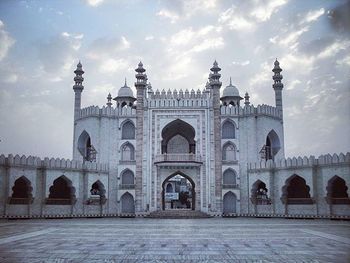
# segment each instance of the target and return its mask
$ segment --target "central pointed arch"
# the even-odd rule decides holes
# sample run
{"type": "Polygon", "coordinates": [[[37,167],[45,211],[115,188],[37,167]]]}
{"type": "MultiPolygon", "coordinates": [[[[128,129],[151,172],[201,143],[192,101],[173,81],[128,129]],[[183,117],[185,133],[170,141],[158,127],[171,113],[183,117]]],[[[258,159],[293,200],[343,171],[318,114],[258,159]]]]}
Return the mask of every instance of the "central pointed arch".
{"type": "Polygon", "coordinates": [[[177,171],[168,176],[163,182],[162,185],[162,193],[161,191],[162,199],[162,210],[165,210],[165,196],[166,190],[165,188],[169,180],[177,175],[179,175],[185,178],[190,182],[191,186],[192,205],[190,209],[195,210],[196,197],[195,188],[195,183],[192,179],[192,178],[180,171],[177,171]]]}
{"type": "Polygon", "coordinates": [[[179,119],[176,119],[165,126],[162,131],[162,143],[161,141],[162,149],[162,154],[167,153],[195,153],[195,129],[191,125],[184,121],[179,119]]]}

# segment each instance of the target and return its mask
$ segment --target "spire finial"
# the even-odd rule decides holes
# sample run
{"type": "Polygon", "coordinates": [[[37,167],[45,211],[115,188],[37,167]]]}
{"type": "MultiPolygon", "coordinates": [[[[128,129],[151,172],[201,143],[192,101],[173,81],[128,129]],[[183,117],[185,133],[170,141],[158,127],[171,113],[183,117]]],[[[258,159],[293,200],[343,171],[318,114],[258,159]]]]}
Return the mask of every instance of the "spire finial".
{"type": "Polygon", "coordinates": [[[230,86],[232,86],[232,77],[230,77],[230,86]]]}
{"type": "Polygon", "coordinates": [[[124,86],[127,87],[127,80],[125,76],[125,82],[124,86]]]}
{"type": "Polygon", "coordinates": [[[250,97],[248,93],[249,92],[246,92],[244,97],[245,101],[244,103],[247,107],[250,103],[249,99],[250,97]]]}

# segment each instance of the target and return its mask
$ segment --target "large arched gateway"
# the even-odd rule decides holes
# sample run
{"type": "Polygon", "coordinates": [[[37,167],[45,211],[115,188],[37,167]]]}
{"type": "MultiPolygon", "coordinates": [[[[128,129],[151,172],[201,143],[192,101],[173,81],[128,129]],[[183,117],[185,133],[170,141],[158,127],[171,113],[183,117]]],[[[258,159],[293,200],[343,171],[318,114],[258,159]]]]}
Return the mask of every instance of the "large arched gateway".
{"type": "Polygon", "coordinates": [[[162,184],[162,193],[161,191],[162,199],[162,210],[175,209],[188,209],[195,210],[196,195],[195,192],[195,184],[193,180],[187,175],[181,172],[177,172],[172,174],[165,179],[162,184]]]}

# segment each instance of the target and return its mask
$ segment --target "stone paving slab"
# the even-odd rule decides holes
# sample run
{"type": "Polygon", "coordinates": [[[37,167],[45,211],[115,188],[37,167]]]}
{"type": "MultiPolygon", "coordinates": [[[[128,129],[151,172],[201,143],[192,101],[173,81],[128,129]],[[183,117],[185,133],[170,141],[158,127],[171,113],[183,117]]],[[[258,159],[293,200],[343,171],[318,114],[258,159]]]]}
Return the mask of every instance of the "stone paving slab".
{"type": "Polygon", "coordinates": [[[102,219],[34,220],[0,221],[0,262],[24,262],[58,263],[93,262],[217,262],[350,262],[350,226],[350,222],[340,221],[317,220],[251,219],[244,218],[226,219],[219,218],[190,220],[183,219],[175,220],[142,219],[102,219]],[[2,229],[6,229],[6,235],[1,234],[2,229]],[[18,228],[24,232],[19,233],[18,228]]]}

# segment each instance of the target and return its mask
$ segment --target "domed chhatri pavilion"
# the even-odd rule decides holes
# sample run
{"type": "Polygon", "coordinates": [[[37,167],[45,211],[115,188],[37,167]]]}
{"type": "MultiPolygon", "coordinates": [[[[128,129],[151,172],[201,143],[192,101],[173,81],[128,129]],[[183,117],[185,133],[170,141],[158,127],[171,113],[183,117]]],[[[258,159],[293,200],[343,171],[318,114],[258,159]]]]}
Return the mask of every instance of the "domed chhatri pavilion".
{"type": "Polygon", "coordinates": [[[136,69],[135,94],[126,81],[114,98],[108,93],[106,106],[81,108],[84,74],[82,63],[78,63],[75,73],[73,90],[75,94],[74,111],[73,160],[30,157],[16,155],[0,156],[0,215],[7,217],[20,217],[122,215],[150,216],[175,211],[221,216],[249,215],[253,216],[316,217],[350,217],[350,202],[348,188],[350,184],[350,153],[304,157],[285,158],[282,93],[283,85],[280,65],[276,58],[273,69],[271,96],[275,96],[275,106],[252,105],[248,93],[241,97],[239,89],[230,82],[222,89],[220,69],[216,60],[211,68],[208,81],[202,90],[153,90],[141,61],[136,69]]]}

